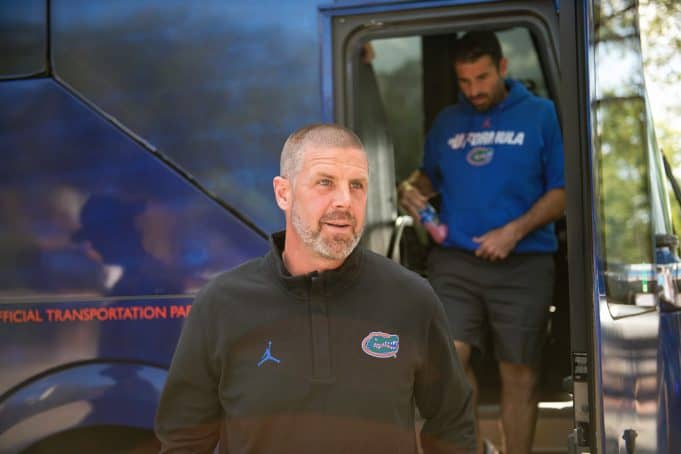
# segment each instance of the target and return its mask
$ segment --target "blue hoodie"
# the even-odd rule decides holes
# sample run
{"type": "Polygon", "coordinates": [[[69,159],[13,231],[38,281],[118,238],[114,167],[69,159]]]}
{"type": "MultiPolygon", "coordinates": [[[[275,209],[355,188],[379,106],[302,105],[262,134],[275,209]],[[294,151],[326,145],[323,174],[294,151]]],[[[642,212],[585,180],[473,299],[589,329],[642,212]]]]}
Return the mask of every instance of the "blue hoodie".
{"type": "MultiPolygon", "coordinates": [[[[538,199],[551,189],[564,187],[563,143],[554,104],[550,100],[531,95],[520,82],[507,79],[506,84],[509,91],[506,98],[486,112],[479,112],[462,96],[459,103],[446,108],[439,114],[426,138],[424,159],[422,169],[442,196],[441,221],[448,225],[449,231],[443,245],[473,251],[480,247],[472,238],[504,225],[526,213],[538,199]]],[[[558,248],[553,224],[549,224],[530,233],[517,244],[513,253],[552,253],[558,248]]]]}

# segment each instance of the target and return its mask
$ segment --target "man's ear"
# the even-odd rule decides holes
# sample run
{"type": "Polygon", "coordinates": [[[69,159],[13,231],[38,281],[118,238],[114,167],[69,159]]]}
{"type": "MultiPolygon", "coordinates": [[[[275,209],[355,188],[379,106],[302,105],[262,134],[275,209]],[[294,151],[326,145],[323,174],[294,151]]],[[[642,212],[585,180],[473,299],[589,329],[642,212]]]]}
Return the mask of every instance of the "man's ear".
{"type": "Polygon", "coordinates": [[[507,76],[508,66],[508,62],[507,58],[503,57],[502,57],[499,62],[499,72],[501,76],[505,78],[507,76]]]}
{"type": "Polygon", "coordinates": [[[291,186],[290,181],[286,178],[280,176],[276,176],[273,180],[273,185],[275,197],[277,204],[281,210],[287,211],[290,207],[291,201],[291,186]]]}

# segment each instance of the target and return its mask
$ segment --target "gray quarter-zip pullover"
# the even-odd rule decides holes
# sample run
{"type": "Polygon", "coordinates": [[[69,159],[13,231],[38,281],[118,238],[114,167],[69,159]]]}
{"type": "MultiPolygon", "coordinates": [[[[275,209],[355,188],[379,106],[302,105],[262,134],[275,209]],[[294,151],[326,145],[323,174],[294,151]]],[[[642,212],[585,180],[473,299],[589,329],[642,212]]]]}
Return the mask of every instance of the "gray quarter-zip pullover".
{"type": "Polygon", "coordinates": [[[475,452],[475,442],[471,390],[454,351],[442,305],[425,279],[382,257],[358,246],[339,269],[291,277],[280,259],[285,237],[280,233],[272,236],[272,250],[264,257],[255,259],[212,280],[198,295],[184,327],[173,360],[157,413],[156,430],[166,452],[212,452],[219,439],[221,453],[417,453],[414,425],[415,403],[425,421],[420,436],[425,453],[475,452]]]}

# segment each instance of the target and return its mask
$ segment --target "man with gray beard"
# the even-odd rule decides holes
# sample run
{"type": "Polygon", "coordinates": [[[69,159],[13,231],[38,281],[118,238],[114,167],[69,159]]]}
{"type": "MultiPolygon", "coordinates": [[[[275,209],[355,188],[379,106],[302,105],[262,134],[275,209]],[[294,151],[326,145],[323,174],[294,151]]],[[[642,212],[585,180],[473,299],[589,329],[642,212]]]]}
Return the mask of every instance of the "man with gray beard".
{"type": "Polygon", "coordinates": [[[165,452],[213,452],[217,444],[221,453],[348,453],[383,452],[416,454],[417,444],[414,420],[415,404],[425,420],[420,436],[423,453],[474,452],[475,446],[471,391],[453,348],[443,307],[426,281],[398,265],[359,246],[364,225],[368,185],[368,162],[361,141],[350,131],[338,125],[318,124],[304,127],[290,135],[282,150],[280,175],[273,180],[276,202],[285,214],[286,230],[272,235],[270,253],[214,278],[197,296],[177,346],[157,414],[156,431],[165,452]]]}

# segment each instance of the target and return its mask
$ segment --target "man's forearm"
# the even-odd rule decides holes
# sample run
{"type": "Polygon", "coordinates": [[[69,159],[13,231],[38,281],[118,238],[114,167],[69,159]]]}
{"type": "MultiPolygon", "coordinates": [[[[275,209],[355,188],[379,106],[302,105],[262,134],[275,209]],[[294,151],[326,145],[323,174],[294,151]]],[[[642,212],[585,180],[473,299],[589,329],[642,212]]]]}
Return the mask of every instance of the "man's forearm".
{"type": "Polygon", "coordinates": [[[514,228],[518,237],[518,240],[523,238],[531,232],[549,223],[558,219],[563,215],[565,208],[565,190],[562,188],[557,188],[549,191],[543,196],[523,215],[510,223],[514,228]]]}

